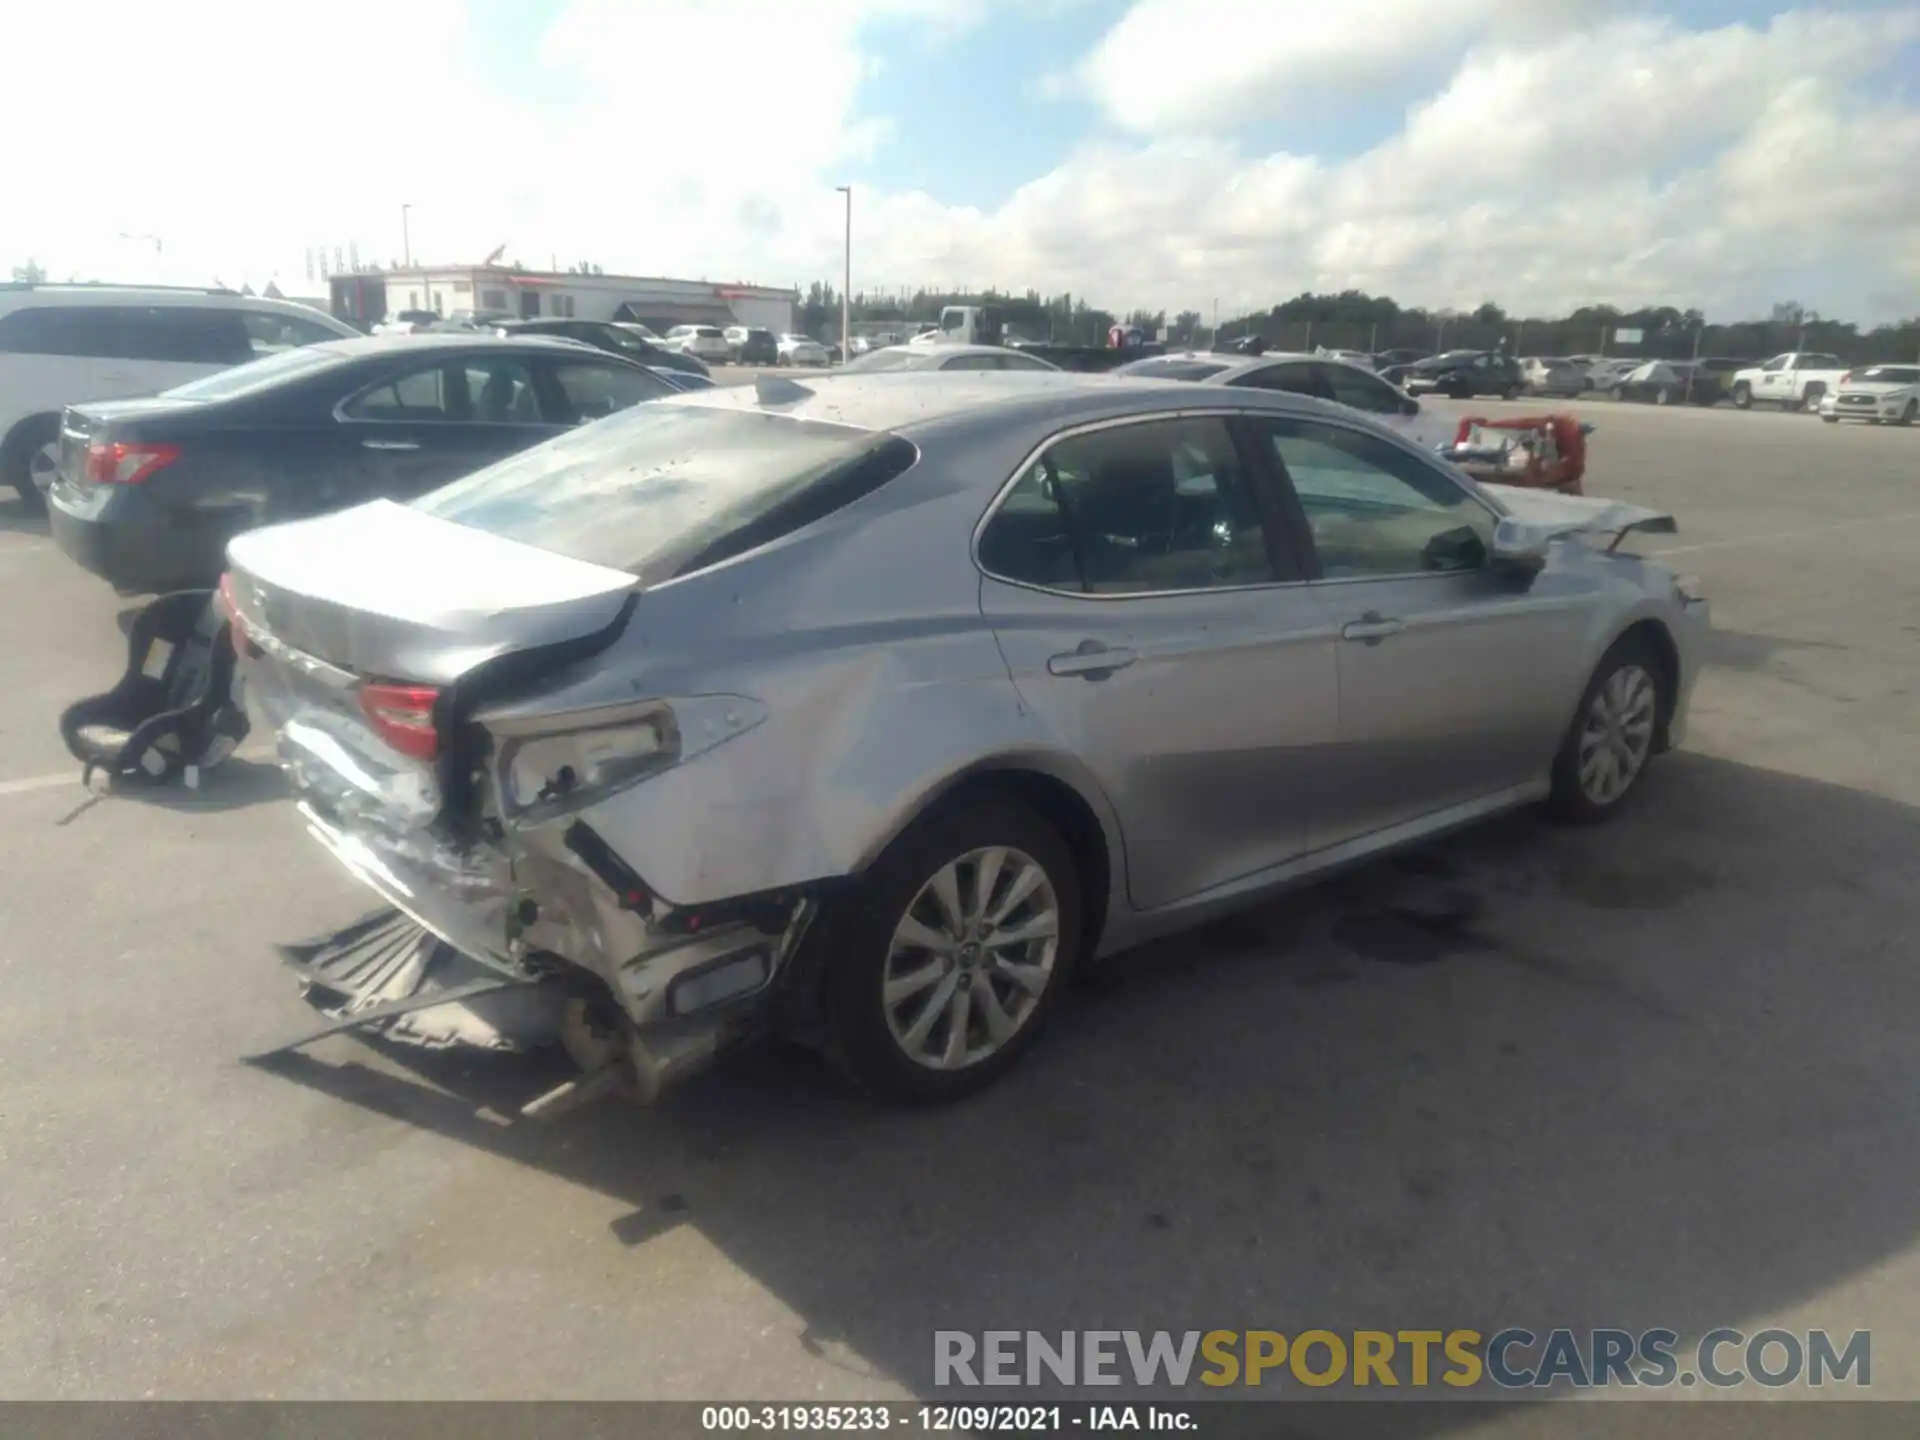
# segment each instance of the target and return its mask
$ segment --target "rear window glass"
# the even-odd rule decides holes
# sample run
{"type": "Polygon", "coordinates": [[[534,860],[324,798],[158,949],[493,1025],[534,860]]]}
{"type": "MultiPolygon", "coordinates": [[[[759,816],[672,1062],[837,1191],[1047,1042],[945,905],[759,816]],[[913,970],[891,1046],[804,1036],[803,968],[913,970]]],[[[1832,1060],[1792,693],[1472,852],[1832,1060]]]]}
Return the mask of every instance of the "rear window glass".
{"type": "Polygon", "coordinates": [[[900,347],[870,351],[853,359],[842,368],[844,373],[870,373],[914,368],[925,357],[919,353],[900,347]]]}
{"type": "Polygon", "coordinates": [[[1860,381],[1882,382],[1906,385],[1920,383],[1920,368],[1895,366],[1879,365],[1856,372],[1854,378],[1860,381]]]}
{"type": "Polygon", "coordinates": [[[300,376],[309,375],[345,362],[345,357],[320,348],[306,347],[281,351],[162,392],[168,398],[199,402],[225,400],[256,392],[300,376]]]}
{"type": "Polygon", "coordinates": [[[910,467],[918,455],[911,443],[889,434],[750,411],[663,402],[638,407],[485,468],[414,502],[428,514],[583,561],[629,571],[650,584],[695,571],[780,538],[869,493],[910,467]]]}
{"type": "Polygon", "coordinates": [[[1125,366],[1125,373],[1130,376],[1197,382],[1221,373],[1230,367],[1224,363],[1186,359],[1149,359],[1125,366]]]}

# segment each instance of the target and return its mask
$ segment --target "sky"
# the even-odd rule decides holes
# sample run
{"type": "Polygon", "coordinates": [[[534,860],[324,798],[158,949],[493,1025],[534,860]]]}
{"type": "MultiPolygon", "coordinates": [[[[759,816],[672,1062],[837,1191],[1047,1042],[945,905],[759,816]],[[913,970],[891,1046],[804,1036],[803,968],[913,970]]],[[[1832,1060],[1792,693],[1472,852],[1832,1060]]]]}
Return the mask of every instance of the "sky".
{"type": "Polygon", "coordinates": [[[57,277],[265,285],[308,294],[307,250],[355,245],[364,260],[477,261],[498,246],[533,269],[588,260],[610,272],[801,286],[841,275],[849,184],[854,288],[1032,288],[1105,306],[1237,315],[1309,291],[1365,290],[1414,304],[1552,315],[1586,303],[1675,303],[1726,321],[1762,316],[1783,299],[1869,325],[1920,313],[1920,0],[1338,0],[331,0],[323,6],[276,0],[42,0],[9,13],[9,53],[58,57],[88,37],[76,64],[14,64],[0,93],[0,267],[35,259],[57,277]]]}

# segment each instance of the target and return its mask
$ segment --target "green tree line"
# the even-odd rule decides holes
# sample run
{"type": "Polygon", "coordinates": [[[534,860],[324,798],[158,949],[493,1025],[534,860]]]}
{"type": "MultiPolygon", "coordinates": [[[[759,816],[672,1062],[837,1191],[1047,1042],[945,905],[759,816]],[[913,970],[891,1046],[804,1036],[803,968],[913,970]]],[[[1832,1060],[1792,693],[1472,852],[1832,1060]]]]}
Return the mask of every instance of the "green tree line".
{"type": "MultiPolygon", "coordinates": [[[[1760,360],[1785,350],[1802,349],[1835,353],[1848,363],[1879,361],[1920,362],[1920,316],[1863,331],[1856,323],[1828,319],[1792,301],[1775,304],[1768,318],[1709,325],[1699,309],[1663,305],[1629,308],[1604,305],[1583,306],[1562,317],[1514,316],[1491,300],[1471,311],[1423,308],[1354,290],[1331,294],[1304,293],[1265,310],[1221,318],[1217,334],[1201,312],[1110,312],[1074,295],[919,288],[906,293],[854,293],[848,317],[859,326],[893,322],[908,330],[936,322],[947,305],[994,305],[1007,313],[1013,326],[1032,337],[1068,344],[1100,345],[1116,321],[1159,332],[1175,347],[1200,346],[1257,335],[1275,350],[1308,350],[1318,347],[1372,351],[1505,347],[1514,355],[1627,354],[1674,360],[1696,354],[1760,360]],[[1641,332],[1632,344],[1617,339],[1621,330],[1641,332]]],[[[838,338],[841,295],[831,283],[815,282],[803,290],[796,319],[807,333],[838,338]]]]}

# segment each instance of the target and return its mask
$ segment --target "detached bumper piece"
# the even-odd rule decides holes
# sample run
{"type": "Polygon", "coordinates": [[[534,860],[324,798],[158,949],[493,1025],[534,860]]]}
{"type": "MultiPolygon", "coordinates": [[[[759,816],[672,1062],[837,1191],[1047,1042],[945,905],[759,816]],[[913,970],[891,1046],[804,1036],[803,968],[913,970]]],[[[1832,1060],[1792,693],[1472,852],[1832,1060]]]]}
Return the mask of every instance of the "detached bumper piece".
{"type": "Polygon", "coordinates": [[[436,1049],[462,1045],[509,1053],[524,1053],[559,1044],[563,999],[555,985],[515,979],[471,960],[399,911],[386,907],[326,936],[278,948],[301,980],[306,1000],[334,1023],[280,1049],[297,1049],[327,1035],[358,1029],[374,1029],[390,1040],[436,1049]]]}

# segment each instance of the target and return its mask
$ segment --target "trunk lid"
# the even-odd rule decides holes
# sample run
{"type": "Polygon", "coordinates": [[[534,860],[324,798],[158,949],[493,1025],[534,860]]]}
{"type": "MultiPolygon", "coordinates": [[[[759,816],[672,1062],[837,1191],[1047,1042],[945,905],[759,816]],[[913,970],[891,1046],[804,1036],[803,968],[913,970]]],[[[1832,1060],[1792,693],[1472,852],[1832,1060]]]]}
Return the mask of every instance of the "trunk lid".
{"type": "Polygon", "coordinates": [[[401,834],[424,830],[460,799],[468,762],[439,745],[481,696],[471,678],[481,667],[510,655],[555,664],[612,641],[624,621],[638,583],[632,575],[544,551],[387,501],[376,501],[348,511],[245,533],[230,542],[226,601],[241,636],[241,675],[247,696],[277,733],[280,754],[304,800],[327,824],[401,834]],[[418,707],[419,747],[396,741],[388,708],[396,694],[418,707]]]}
{"type": "Polygon", "coordinates": [[[500,656],[586,638],[615,624],[639,582],[631,574],[538,549],[384,499],[326,516],[252,531],[234,538],[229,547],[234,603],[249,631],[261,631],[286,646],[353,675],[446,686],[500,656]]]}

